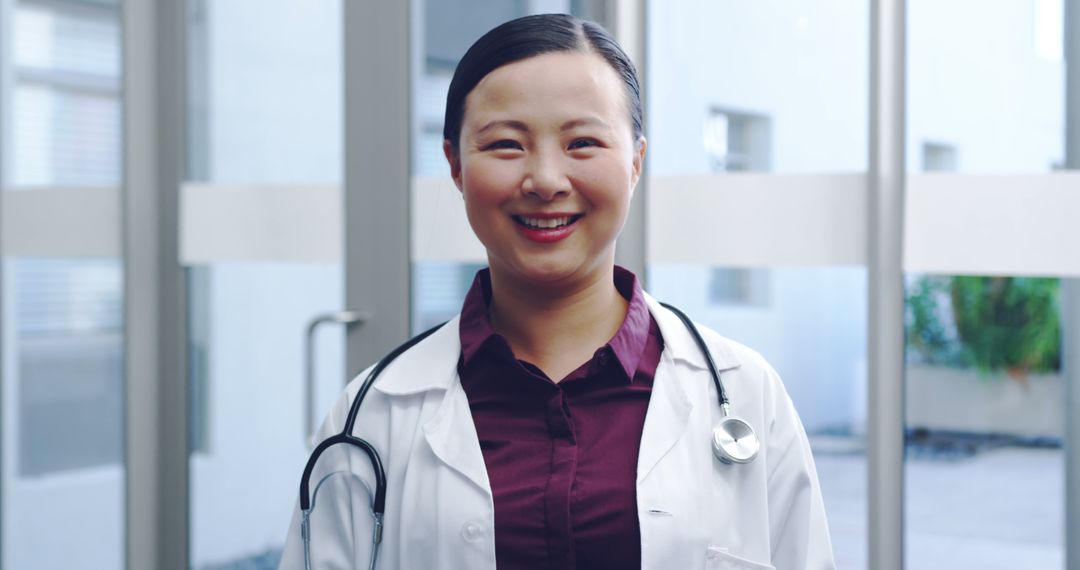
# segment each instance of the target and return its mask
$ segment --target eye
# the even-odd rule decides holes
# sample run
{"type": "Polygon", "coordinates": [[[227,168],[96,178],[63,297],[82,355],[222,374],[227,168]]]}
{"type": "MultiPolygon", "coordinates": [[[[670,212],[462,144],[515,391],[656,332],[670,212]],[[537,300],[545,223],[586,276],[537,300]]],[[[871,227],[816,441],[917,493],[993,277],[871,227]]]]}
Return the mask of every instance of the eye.
{"type": "Polygon", "coordinates": [[[483,150],[495,150],[512,149],[514,150],[521,149],[521,145],[516,141],[509,139],[502,139],[489,144],[483,147],[483,150]]]}
{"type": "Polygon", "coordinates": [[[570,143],[569,148],[570,150],[574,150],[587,148],[599,146],[599,142],[594,139],[588,138],[579,138],[570,143]]]}

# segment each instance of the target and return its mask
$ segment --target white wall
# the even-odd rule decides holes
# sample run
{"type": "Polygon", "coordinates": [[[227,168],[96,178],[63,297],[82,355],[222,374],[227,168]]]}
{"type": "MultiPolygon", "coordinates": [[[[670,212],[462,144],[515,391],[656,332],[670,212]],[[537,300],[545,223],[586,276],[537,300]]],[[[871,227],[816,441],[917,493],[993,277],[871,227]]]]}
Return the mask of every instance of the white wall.
{"type": "Polygon", "coordinates": [[[209,45],[208,104],[210,181],[224,183],[334,183],[342,180],[342,40],[341,1],[278,0],[273,2],[254,0],[231,0],[227,2],[206,1],[207,40],[209,45]]]}
{"type": "Polygon", "coordinates": [[[1062,61],[1041,60],[1036,51],[1035,0],[999,0],[991,3],[974,0],[953,0],[949,2],[914,0],[909,2],[908,131],[907,153],[909,169],[921,169],[921,146],[924,141],[938,141],[958,146],[958,169],[963,172],[999,173],[1010,172],[1049,172],[1051,162],[1064,160],[1064,69],[1062,61]]]}

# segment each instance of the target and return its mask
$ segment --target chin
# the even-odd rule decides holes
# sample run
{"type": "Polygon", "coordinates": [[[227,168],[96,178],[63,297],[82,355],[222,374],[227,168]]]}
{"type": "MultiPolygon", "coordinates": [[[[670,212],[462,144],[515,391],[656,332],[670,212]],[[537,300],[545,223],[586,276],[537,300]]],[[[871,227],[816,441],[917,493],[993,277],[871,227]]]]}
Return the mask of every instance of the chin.
{"type": "Polygon", "coordinates": [[[520,259],[510,266],[504,265],[500,268],[504,271],[509,270],[529,281],[541,284],[552,284],[563,283],[585,277],[605,265],[596,262],[596,258],[582,258],[577,259],[542,259],[528,258],[520,259]]]}

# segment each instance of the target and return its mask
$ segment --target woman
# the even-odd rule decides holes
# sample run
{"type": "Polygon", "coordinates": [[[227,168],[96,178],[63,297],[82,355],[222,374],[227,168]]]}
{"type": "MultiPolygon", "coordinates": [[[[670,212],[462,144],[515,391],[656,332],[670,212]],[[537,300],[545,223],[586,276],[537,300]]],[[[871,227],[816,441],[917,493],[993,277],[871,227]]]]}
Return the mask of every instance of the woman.
{"type": "MultiPolygon", "coordinates": [[[[632,273],[614,265],[615,241],[626,217],[646,152],[639,87],[632,63],[604,29],[563,14],[521,18],[495,28],[471,46],[456,70],[447,99],[444,151],[473,229],[486,248],[490,267],[477,275],[460,315],[388,364],[367,396],[353,432],[380,452],[387,474],[386,512],[378,564],[384,568],[741,568],[817,569],[834,567],[819,485],[804,431],[776,372],[755,352],[702,328],[708,351],[720,372],[733,412],[755,428],[761,445],[757,459],[745,464],[723,464],[710,452],[713,428],[723,417],[705,355],[678,317],[645,294],[632,273]]],[[[313,464],[312,486],[324,479],[311,518],[309,557],[313,568],[361,568],[371,560],[373,468],[358,449],[335,445],[313,464]],[[326,478],[339,470],[353,476],[326,478]]],[[[329,415],[320,434],[323,439],[340,432],[362,382],[354,381],[329,415]]],[[[294,517],[281,567],[305,567],[299,514],[294,517]]]]}

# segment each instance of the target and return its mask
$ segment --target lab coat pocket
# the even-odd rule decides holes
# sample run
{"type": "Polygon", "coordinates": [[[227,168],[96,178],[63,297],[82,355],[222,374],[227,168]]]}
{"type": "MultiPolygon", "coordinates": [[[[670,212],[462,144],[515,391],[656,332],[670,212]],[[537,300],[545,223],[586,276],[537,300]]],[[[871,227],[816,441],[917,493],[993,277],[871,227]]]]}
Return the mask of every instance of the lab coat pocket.
{"type": "Polygon", "coordinates": [[[752,561],[729,553],[727,549],[709,546],[707,550],[705,570],[776,570],[774,566],[767,564],[752,561]]]}

